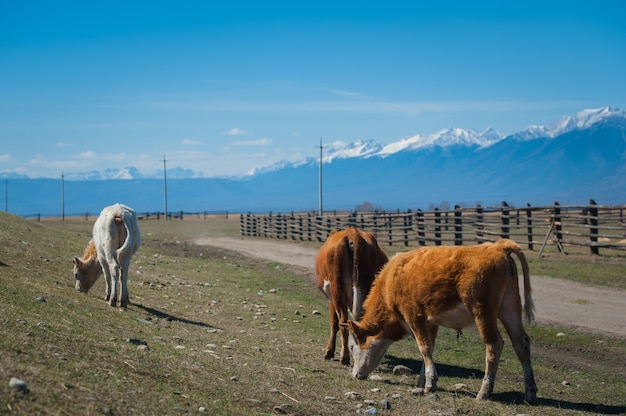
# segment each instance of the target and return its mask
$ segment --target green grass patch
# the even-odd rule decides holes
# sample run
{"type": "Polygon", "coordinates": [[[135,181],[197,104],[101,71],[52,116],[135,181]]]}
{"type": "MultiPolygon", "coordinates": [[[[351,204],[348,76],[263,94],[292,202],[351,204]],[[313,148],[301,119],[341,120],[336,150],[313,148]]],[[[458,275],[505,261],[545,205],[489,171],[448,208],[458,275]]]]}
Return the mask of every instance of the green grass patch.
{"type": "Polygon", "coordinates": [[[484,345],[473,329],[457,338],[457,333],[441,328],[435,352],[440,388],[436,398],[412,395],[418,376],[393,376],[392,367],[402,363],[419,372],[422,360],[413,339],[394,343],[377,372],[384,381],[359,381],[351,377],[349,369],[322,357],[329,330],[327,302],[311,282],[310,275],[284,264],[249,258],[229,251],[191,244],[199,236],[237,235],[238,221],[221,219],[140,222],[144,243],[131,265],[129,286],[131,305],[127,310],[112,308],[103,300],[104,282],[99,280],[88,295],[76,293],[71,275],[71,256],[82,254],[94,223],[82,220],[34,222],[0,213],[0,375],[0,414],[67,414],[154,415],[159,414],[268,415],[272,414],[315,415],[353,414],[385,399],[391,404],[390,414],[463,414],[494,415],[507,414],[578,415],[626,412],[626,346],[624,341],[560,328],[529,326],[535,371],[541,403],[534,408],[522,403],[523,379],[520,366],[507,339],[491,402],[475,402],[484,369],[484,345]],[[11,376],[26,381],[30,391],[22,394],[7,387],[11,376]],[[455,383],[466,383],[467,389],[455,390],[455,383]],[[349,392],[359,393],[356,399],[345,395],[349,392]]]}

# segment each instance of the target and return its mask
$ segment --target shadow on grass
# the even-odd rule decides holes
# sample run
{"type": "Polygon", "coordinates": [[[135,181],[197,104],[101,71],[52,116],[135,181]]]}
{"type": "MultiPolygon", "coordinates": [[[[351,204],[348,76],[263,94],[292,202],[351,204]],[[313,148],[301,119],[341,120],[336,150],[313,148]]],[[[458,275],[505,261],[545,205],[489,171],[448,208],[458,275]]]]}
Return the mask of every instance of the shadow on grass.
{"type": "Polygon", "coordinates": [[[168,321],[173,321],[180,322],[186,324],[194,325],[206,328],[222,329],[203,322],[191,320],[174,316],[162,311],[146,306],[139,304],[133,304],[133,305],[158,318],[167,320],[168,321]]]}
{"type": "MultiPolygon", "coordinates": [[[[563,410],[570,410],[590,412],[598,414],[622,414],[626,413],[626,406],[611,406],[595,403],[574,402],[538,397],[538,403],[532,408],[551,407],[563,410]]],[[[441,376],[470,379],[476,379],[481,380],[484,375],[484,371],[477,369],[467,368],[436,363],[437,373],[441,376]]],[[[391,355],[386,355],[382,365],[387,368],[381,371],[381,367],[378,368],[382,373],[391,374],[394,366],[403,365],[413,370],[415,377],[415,386],[422,364],[422,360],[396,357],[391,355]]],[[[492,394],[490,400],[506,404],[515,404],[517,405],[525,403],[523,391],[512,391],[510,392],[501,392],[492,394]]],[[[439,387],[438,391],[457,395],[463,395],[476,398],[476,392],[463,391],[453,390],[447,390],[439,387]]]]}
{"type": "MultiPolygon", "coordinates": [[[[482,370],[452,366],[440,363],[435,363],[437,371],[440,376],[452,377],[468,379],[482,379],[484,374],[482,370]]],[[[402,365],[411,369],[417,377],[422,366],[422,360],[400,357],[396,357],[392,355],[386,355],[382,365],[389,366],[389,372],[391,372],[393,368],[398,365],[402,365]]]]}
{"type": "MultiPolygon", "coordinates": [[[[538,397],[538,404],[532,407],[539,409],[542,408],[550,407],[561,410],[571,410],[588,412],[598,414],[622,414],[626,413],[626,406],[611,406],[594,403],[575,402],[538,397]]],[[[491,395],[491,400],[503,403],[518,404],[524,403],[523,392],[502,392],[500,393],[495,393],[491,395]]]]}

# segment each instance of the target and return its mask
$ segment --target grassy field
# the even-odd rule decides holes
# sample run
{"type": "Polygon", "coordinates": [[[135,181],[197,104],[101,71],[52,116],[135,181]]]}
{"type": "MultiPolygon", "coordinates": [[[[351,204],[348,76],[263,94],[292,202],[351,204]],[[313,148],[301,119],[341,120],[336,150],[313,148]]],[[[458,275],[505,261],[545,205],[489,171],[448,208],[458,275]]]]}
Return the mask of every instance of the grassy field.
{"type": "MultiPolygon", "coordinates": [[[[521,369],[507,339],[491,402],[475,402],[484,367],[484,346],[474,330],[461,335],[441,329],[435,355],[440,378],[437,396],[414,395],[416,376],[393,375],[393,366],[403,363],[417,372],[422,364],[414,341],[408,340],[393,344],[378,371],[382,381],[358,381],[350,376],[348,368],[322,358],[328,333],[327,303],[311,282],[312,273],[278,263],[248,258],[233,252],[190,244],[198,236],[237,235],[238,219],[140,222],[144,242],[131,267],[129,288],[132,305],[126,310],[110,307],[102,298],[105,282],[99,281],[88,295],[76,293],[71,272],[71,256],[81,255],[89,239],[93,222],[77,220],[35,222],[0,213],[0,414],[135,415],[207,414],[212,415],[323,415],[356,414],[374,406],[381,413],[401,415],[511,414],[549,415],[624,414],[626,410],[626,341],[551,327],[528,327],[540,400],[538,407],[522,403],[523,381],[521,369]],[[12,376],[27,382],[26,393],[8,387],[12,376]],[[381,410],[381,400],[387,400],[391,410],[381,410]],[[467,387],[456,390],[455,383],[466,383],[467,387]]],[[[594,283],[624,288],[623,258],[594,259],[591,274],[573,265],[567,275],[593,275],[594,283]]],[[[532,274],[558,273],[556,262],[570,263],[574,260],[549,254],[544,260],[530,257],[532,274]]],[[[583,256],[576,262],[591,263],[583,256]]]]}

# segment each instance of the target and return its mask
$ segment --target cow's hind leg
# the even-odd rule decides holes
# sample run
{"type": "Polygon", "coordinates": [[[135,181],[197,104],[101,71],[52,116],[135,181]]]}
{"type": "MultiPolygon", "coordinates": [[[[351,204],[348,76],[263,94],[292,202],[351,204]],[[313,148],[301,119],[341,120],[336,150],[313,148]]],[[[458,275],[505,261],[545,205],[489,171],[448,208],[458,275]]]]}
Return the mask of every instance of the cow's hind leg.
{"type": "Polygon", "coordinates": [[[526,402],[533,404],[537,403],[537,386],[535,382],[534,373],[532,368],[530,350],[530,338],[524,330],[520,312],[516,313],[512,311],[503,311],[499,317],[504,326],[511,340],[514,349],[523,369],[525,384],[525,397],[526,402]]]}
{"type": "Polygon", "coordinates": [[[129,304],[129,294],[127,285],[128,283],[128,276],[130,265],[130,259],[123,261],[120,272],[121,278],[121,288],[120,307],[126,308],[129,304]]]}
{"type": "Polygon", "coordinates": [[[488,399],[493,390],[501,353],[504,345],[504,342],[497,326],[497,319],[494,314],[493,318],[488,314],[484,314],[488,316],[484,319],[477,319],[476,324],[480,334],[485,344],[486,350],[486,363],[485,374],[482,383],[481,388],[476,396],[477,400],[488,399]]]}
{"type": "Polygon", "coordinates": [[[109,305],[114,307],[117,306],[118,297],[120,293],[120,278],[121,280],[120,268],[116,261],[114,260],[109,262],[110,267],[109,268],[111,276],[111,293],[109,301],[109,305]]]}

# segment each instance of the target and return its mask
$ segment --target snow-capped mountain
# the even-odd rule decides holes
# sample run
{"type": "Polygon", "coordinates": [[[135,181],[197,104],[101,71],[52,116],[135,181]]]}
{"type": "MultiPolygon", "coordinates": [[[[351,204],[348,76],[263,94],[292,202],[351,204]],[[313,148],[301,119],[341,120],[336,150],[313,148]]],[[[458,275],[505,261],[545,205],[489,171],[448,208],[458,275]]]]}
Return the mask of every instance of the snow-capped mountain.
{"type": "Polygon", "coordinates": [[[546,126],[531,126],[524,130],[513,135],[517,140],[531,140],[539,138],[553,138],[567,133],[574,130],[590,128],[597,123],[601,122],[613,117],[622,118],[626,118],[626,111],[608,106],[596,109],[589,109],[583,110],[574,115],[561,117],[560,119],[546,126]]]}
{"type": "MultiPolygon", "coordinates": [[[[522,132],[505,137],[491,129],[481,132],[452,128],[427,136],[415,135],[384,146],[373,140],[350,143],[333,143],[324,148],[324,192],[325,210],[352,209],[366,201],[386,209],[424,209],[429,205],[444,201],[469,205],[480,203],[484,206],[496,205],[503,201],[514,204],[551,205],[555,200],[565,204],[582,204],[592,198],[601,204],[625,204],[626,197],[626,112],[606,106],[600,109],[585,110],[546,126],[532,126],[522,132]]],[[[318,202],[318,158],[311,157],[297,163],[282,162],[237,178],[196,178],[193,171],[176,168],[167,170],[168,178],[179,179],[168,183],[169,209],[196,212],[207,210],[225,210],[233,212],[281,212],[316,210],[318,202]]],[[[88,180],[73,180],[65,183],[65,208],[71,213],[98,212],[111,195],[140,211],[157,211],[162,209],[162,171],[152,178],[142,177],[133,167],[118,171],[90,172],[82,177],[88,180]]],[[[16,179],[11,181],[10,213],[58,215],[58,179],[16,179]]]]}
{"type": "Polygon", "coordinates": [[[143,177],[139,170],[133,167],[123,167],[125,168],[113,169],[107,169],[103,171],[94,171],[73,173],[71,172],[64,174],[64,178],[68,180],[97,180],[120,179],[138,179],[143,177]]]}
{"type": "MultiPolygon", "coordinates": [[[[447,128],[430,135],[417,134],[388,144],[382,144],[374,140],[360,140],[350,143],[339,141],[323,145],[323,163],[331,163],[336,160],[356,158],[388,157],[399,152],[458,146],[485,148],[504,140],[526,141],[544,138],[554,138],[575,130],[586,129],[611,118],[626,119],[626,111],[608,106],[596,109],[587,109],[570,116],[565,116],[546,126],[536,125],[530,126],[526,129],[506,137],[492,128],[479,132],[472,129],[447,128]]],[[[119,169],[108,169],[104,171],[95,171],[80,173],[69,173],[65,175],[66,179],[76,180],[137,179],[150,177],[159,179],[164,175],[161,170],[152,175],[143,175],[132,166],[119,169]]],[[[308,157],[295,162],[284,160],[264,167],[254,168],[244,174],[230,178],[248,178],[288,168],[317,164],[320,160],[316,157],[308,157]]],[[[167,170],[168,178],[177,179],[199,178],[204,177],[202,173],[178,167],[167,170]]]]}

